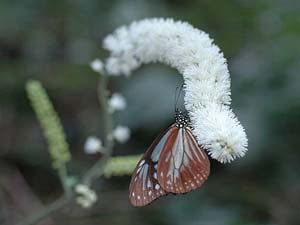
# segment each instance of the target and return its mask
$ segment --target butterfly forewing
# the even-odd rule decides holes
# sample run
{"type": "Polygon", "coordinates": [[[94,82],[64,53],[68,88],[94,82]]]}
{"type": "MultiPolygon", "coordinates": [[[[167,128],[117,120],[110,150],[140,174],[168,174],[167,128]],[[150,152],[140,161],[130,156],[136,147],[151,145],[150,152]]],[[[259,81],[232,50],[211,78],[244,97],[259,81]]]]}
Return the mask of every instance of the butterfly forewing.
{"type": "Polygon", "coordinates": [[[150,203],[159,197],[166,194],[166,193],[162,188],[158,182],[157,177],[157,167],[161,152],[168,138],[170,131],[171,126],[165,132],[158,136],[147,150],[143,157],[138,164],[132,176],[129,189],[129,195],[131,203],[135,206],[142,206],[146,205],[150,203]]]}
{"type": "Polygon", "coordinates": [[[179,193],[185,193],[195,189],[201,186],[207,178],[209,174],[210,170],[210,165],[209,160],[206,154],[203,149],[199,146],[189,127],[183,127],[179,128],[175,126],[169,130],[173,132],[171,132],[161,152],[157,170],[158,176],[158,182],[166,192],[179,193]]]}

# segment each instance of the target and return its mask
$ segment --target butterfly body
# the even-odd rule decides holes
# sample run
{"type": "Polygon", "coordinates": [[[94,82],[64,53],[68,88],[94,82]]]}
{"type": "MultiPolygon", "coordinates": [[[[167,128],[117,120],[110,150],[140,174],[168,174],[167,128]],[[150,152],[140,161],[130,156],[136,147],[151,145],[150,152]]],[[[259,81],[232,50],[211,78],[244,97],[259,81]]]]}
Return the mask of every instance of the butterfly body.
{"type": "Polygon", "coordinates": [[[207,156],[203,149],[198,144],[194,136],[193,135],[188,116],[180,111],[176,111],[175,122],[169,128],[156,138],[137,165],[136,169],[133,173],[129,189],[131,203],[135,206],[145,206],[161,196],[171,193],[176,194],[183,194],[200,187],[208,177],[210,170],[210,164],[207,156]]]}

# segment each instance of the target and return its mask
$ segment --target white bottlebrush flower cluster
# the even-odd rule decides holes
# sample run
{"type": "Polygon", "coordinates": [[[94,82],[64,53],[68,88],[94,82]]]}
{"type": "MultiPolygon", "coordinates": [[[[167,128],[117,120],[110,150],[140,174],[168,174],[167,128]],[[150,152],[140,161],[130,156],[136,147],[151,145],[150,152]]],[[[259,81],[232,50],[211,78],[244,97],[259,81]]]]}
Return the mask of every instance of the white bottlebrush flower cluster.
{"type": "Polygon", "coordinates": [[[243,156],[247,150],[247,138],[243,128],[229,107],[231,102],[230,93],[230,78],[227,66],[226,60],[218,47],[214,44],[212,39],[204,32],[193,27],[188,23],[177,21],[170,19],[158,19],[154,18],[135,22],[128,26],[123,26],[119,28],[112,34],[107,36],[104,40],[103,44],[106,49],[110,51],[110,56],[105,63],[105,69],[109,75],[124,75],[128,76],[134,70],[143,64],[153,62],[159,62],[164,63],[176,69],[183,75],[185,84],[185,106],[190,115],[195,135],[199,143],[204,146],[212,157],[223,163],[232,161],[237,157],[243,156]]]}
{"type": "Polygon", "coordinates": [[[79,195],[76,197],[76,201],[81,207],[85,208],[89,208],[96,202],[98,198],[96,192],[92,190],[86,185],[82,184],[77,184],[75,188],[75,192],[79,195]]]}

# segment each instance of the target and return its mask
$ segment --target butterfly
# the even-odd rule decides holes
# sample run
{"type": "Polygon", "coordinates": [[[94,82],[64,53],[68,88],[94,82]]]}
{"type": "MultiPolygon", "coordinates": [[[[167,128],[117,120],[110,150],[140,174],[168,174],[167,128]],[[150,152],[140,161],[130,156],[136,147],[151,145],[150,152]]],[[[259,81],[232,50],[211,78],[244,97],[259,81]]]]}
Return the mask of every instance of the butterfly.
{"type": "Polygon", "coordinates": [[[202,147],[198,145],[197,141],[192,132],[188,115],[176,109],[175,114],[175,122],[156,138],[138,163],[133,173],[130,184],[129,191],[129,197],[133,206],[145,206],[160,197],[169,194],[181,194],[189,192],[201,186],[205,181],[209,175],[210,171],[210,163],[207,155],[202,147]]]}

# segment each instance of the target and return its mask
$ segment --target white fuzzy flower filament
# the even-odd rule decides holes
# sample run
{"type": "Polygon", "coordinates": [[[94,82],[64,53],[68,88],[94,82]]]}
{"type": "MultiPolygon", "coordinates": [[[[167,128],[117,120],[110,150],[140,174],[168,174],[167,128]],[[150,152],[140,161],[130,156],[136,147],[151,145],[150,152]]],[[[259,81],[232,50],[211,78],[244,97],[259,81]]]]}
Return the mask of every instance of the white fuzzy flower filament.
{"type": "Polygon", "coordinates": [[[110,51],[110,56],[106,62],[105,67],[109,75],[128,75],[144,63],[157,62],[164,63],[176,69],[183,75],[185,82],[185,106],[190,115],[195,134],[199,143],[207,149],[212,158],[216,159],[223,163],[232,161],[237,157],[243,156],[247,150],[247,137],[242,127],[229,107],[231,101],[230,94],[230,78],[226,61],[219,49],[213,42],[205,32],[199,30],[184,22],[174,21],[171,19],[145,19],[145,20],[134,22],[131,25],[118,28],[115,32],[104,39],[104,48],[110,51]]]}

